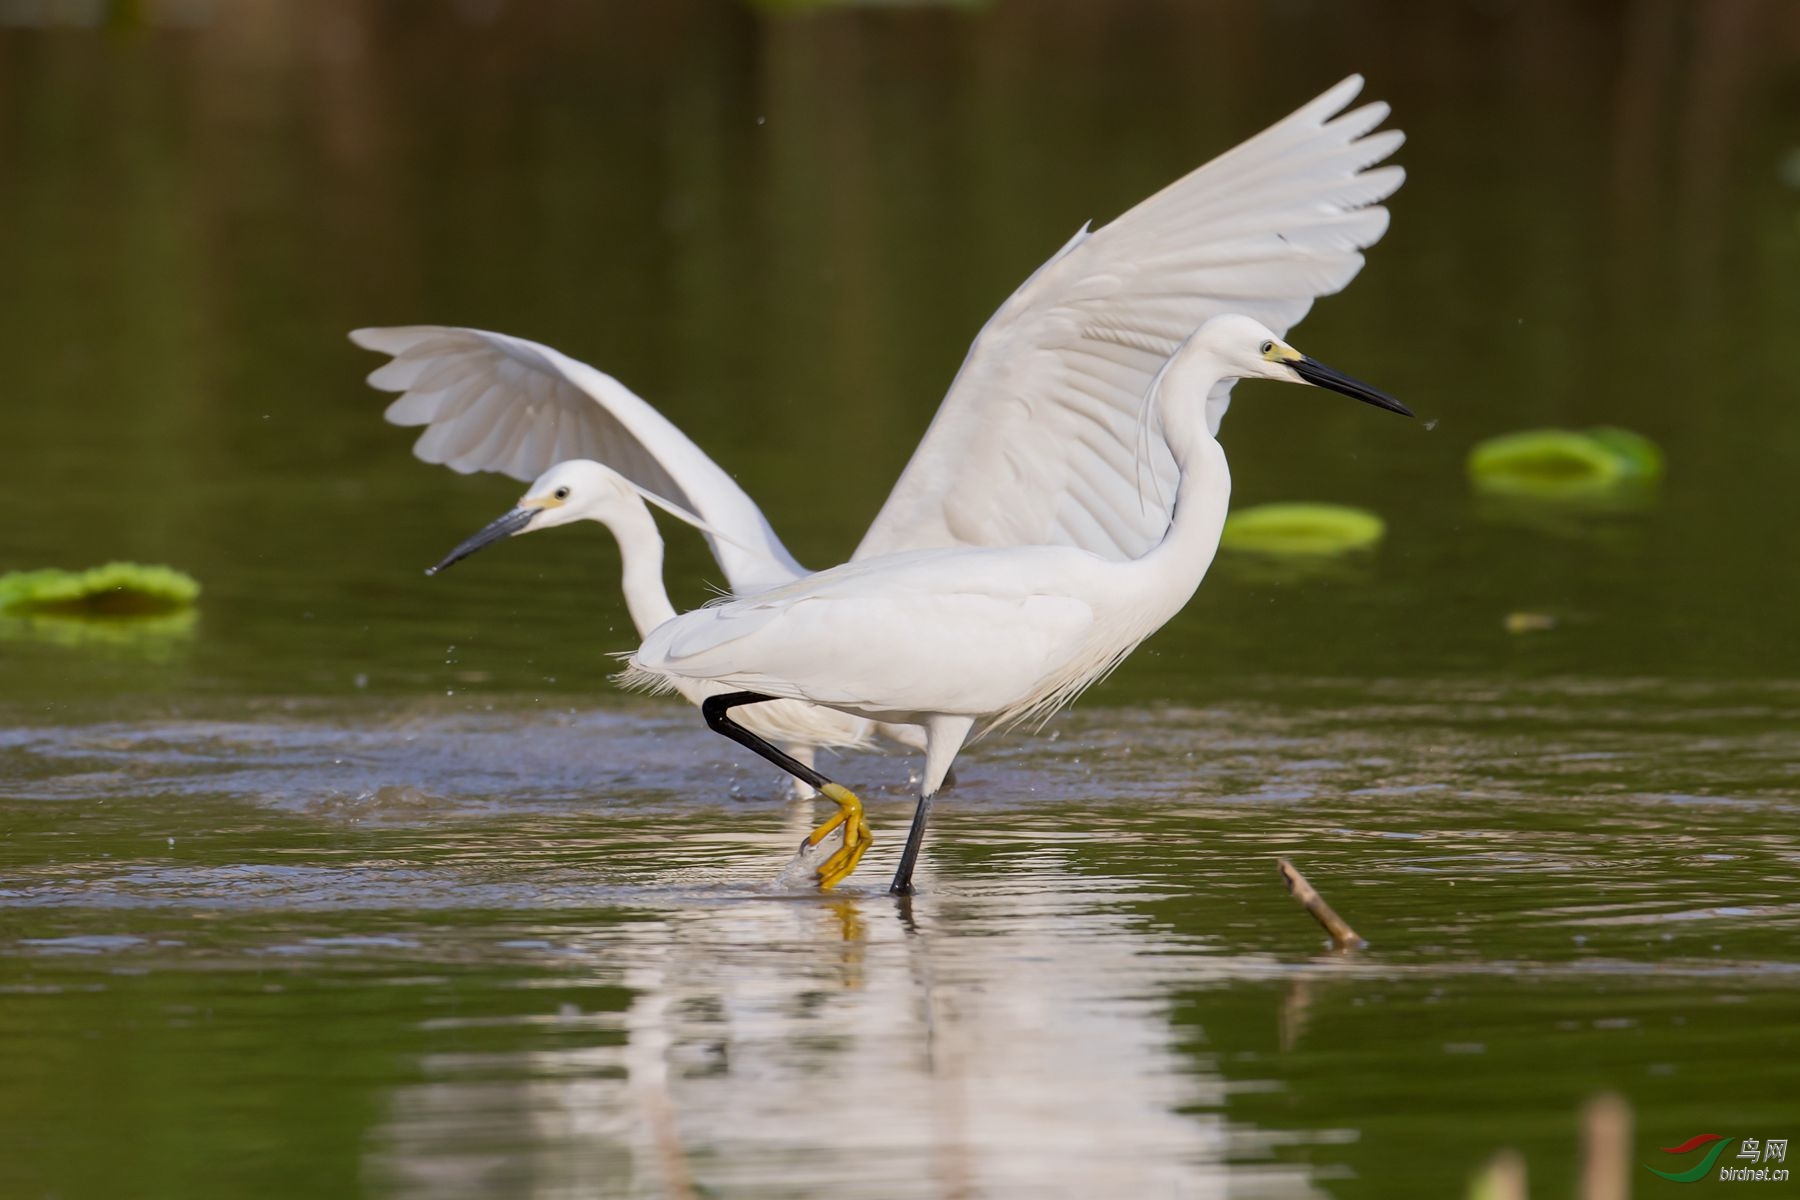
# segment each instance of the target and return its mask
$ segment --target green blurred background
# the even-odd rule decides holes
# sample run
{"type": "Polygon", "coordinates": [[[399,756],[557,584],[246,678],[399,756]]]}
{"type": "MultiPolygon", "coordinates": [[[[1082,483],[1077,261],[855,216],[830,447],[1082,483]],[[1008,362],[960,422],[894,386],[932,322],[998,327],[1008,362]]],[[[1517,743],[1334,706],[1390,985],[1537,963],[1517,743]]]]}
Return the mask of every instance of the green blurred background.
{"type": "MultiPolygon", "coordinates": [[[[1785,0],[1509,0],[1265,3],[1039,0],[936,6],[464,0],[0,0],[0,570],[129,558],[182,566],[206,585],[197,621],[143,631],[0,619],[0,1196],[30,1196],[1448,1196],[1496,1146],[1525,1148],[1539,1194],[1571,1194],[1579,1103],[1605,1089],[1632,1102],[1634,1166],[1699,1131],[1782,1138],[1797,1127],[1800,641],[1792,491],[1800,439],[1800,6],[1785,0]],[[1104,220],[1355,71],[1408,135],[1392,226],[1347,294],[1321,301],[1293,341],[1412,404],[1431,429],[1290,389],[1244,385],[1223,430],[1239,503],[1320,499],[1372,508],[1389,526],[1377,553],[1320,570],[1222,557],[1190,608],[1048,733],[976,746],[934,826],[925,896],[901,912],[878,893],[910,804],[902,761],[854,759],[883,840],[846,896],[826,905],[766,888],[807,820],[679,705],[616,697],[605,652],[631,648],[612,546],[597,528],[517,540],[434,580],[421,569],[516,498],[519,485],[416,463],[344,332],[365,324],[462,323],[535,338],[618,375],[734,471],[804,563],[845,556],[907,458],[981,322],[1086,219],[1104,220]],[[1648,499],[1600,510],[1478,498],[1463,473],[1470,445],[1509,429],[1628,425],[1663,444],[1669,473],[1648,499]],[[1330,961],[1267,867],[1289,852],[1376,945],[1356,962],[1330,961]]],[[[704,600],[714,568],[696,538],[675,534],[669,576],[680,607],[704,600]]]]}
{"type": "MultiPolygon", "coordinates": [[[[824,566],[847,554],[900,469],[982,320],[1085,219],[1105,219],[1354,70],[1409,135],[1392,229],[1348,294],[1323,301],[1295,336],[1303,348],[1385,386],[1440,423],[1430,435],[1307,396],[1247,387],[1225,433],[1241,503],[1316,498],[1373,507],[1392,530],[1377,573],[1346,587],[1253,577],[1212,588],[1152,647],[1187,669],[1142,655],[1114,686],[1156,696],[1264,669],[1343,674],[1517,669],[1756,675],[1793,671],[1797,572],[1783,487],[1799,457],[1800,17],[1789,3],[1087,4],[833,8],[802,16],[726,3],[12,3],[0,36],[0,334],[8,431],[0,441],[0,566],[81,565],[118,556],[178,564],[208,584],[204,636],[154,672],[9,645],[9,690],[72,700],[97,689],[310,693],[434,683],[445,644],[495,689],[599,689],[595,611],[629,649],[606,537],[596,530],[522,542],[472,569],[429,582],[417,570],[516,495],[509,480],[463,480],[413,462],[359,377],[378,362],[343,341],[352,326],[425,321],[495,328],[541,340],[609,370],[661,407],[740,477],[803,561],[824,566]],[[1467,493],[1462,458],[1475,439],[1517,427],[1606,423],[1638,428],[1671,448],[1671,474],[1657,509],[1620,520],[1484,508],[1467,493]],[[1523,650],[1499,628],[1507,611],[1550,607],[1586,622],[1523,650]],[[104,16],[100,29],[18,27],[31,13],[104,16]],[[540,651],[552,631],[572,661],[555,670],[540,651]]],[[[682,537],[671,577],[683,605],[703,598],[704,556],[682,537]]]]}

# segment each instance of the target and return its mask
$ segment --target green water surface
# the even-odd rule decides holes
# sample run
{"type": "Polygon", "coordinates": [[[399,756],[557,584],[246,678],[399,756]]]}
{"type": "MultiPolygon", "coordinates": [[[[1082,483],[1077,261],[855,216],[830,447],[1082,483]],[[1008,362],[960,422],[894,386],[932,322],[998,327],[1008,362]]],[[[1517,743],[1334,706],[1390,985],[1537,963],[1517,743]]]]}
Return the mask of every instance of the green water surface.
{"type": "MultiPolygon", "coordinates": [[[[271,2],[0,6],[0,570],[132,559],[181,567],[206,587],[196,616],[140,626],[0,618],[0,1197],[1448,1197],[1499,1148],[1524,1152],[1536,1195],[1573,1195],[1581,1103],[1608,1090],[1630,1102],[1636,1194],[1680,1192],[1641,1168],[1698,1132],[1765,1139],[1800,1135],[1800,582],[1791,499],[1800,450],[1800,26],[1785,3],[1027,3],[787,11],[788,5],[271,2]],[[1389,532],[1373,555],[1302,567],[1224,556],[1188,609],[1068,716],[968,750],[936,818],[916,899],[883,896],[910,807],[909,761],[868,755],[833,764],[868,794],[878,845],[842,893],[822,898],[772,884],[813,815],[680,703],[618,696],[604,678],[631,639],[610,542],[596,527],[513,541],[432,580],[421,569],[519,495],[518,484],[418,464],[343,333],[359,325],[442,321],[535,337],[619,375],[734,471],[804,563],[840,561],[882,501],[982,320],[1087,218],[1104,219],[1356,70],[1409,134],[1391,230],[1347,294],[1321,301],[1291,340],[1414,406],[1414,424],[1295,387],[1242,386],[1223,431],[1239,504],[1318,500],[1374,510],[1389,532]],[[1515,428],[1636,428],[1665,447],[1667,479],[1625,503],[1571,507],[1472,496],[1462,466],[1474,441],[1515,428]],[[1273,856],[1290,856],[1372,944],[1339,957],[1276,881],[1273,856]]],[[[698,540],[671,531],[670,585],[685,608],[717,577],[698,540]]]]}

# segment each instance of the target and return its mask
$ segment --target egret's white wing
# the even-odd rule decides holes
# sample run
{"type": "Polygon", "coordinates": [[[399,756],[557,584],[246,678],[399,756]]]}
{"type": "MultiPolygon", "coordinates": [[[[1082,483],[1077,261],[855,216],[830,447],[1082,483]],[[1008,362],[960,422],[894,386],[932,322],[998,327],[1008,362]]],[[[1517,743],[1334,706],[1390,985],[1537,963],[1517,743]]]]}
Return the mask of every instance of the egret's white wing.
{"type": "Polygon", "coordinates": [[[463,472],[496,471],[526,482],[559,462],[583,457],[604,463],[646,491],[697,514],[709,528],[707,539],[734,592],[754,592],[790,581],[803,573],[749,496],[683,432],[616,379],[539,343],[492,332],[454,327],[414,326],[360,329],[349,335],[356,344],[394,357],[367,378],[375,388],[403,393],[386,410],[386,419],[397,425],[426,427],[413,448],[419,458],[463,472]]]}
{"type": "MultiPolygon", "coordinates": [[[[1402,144],[1399,131],[1372,132],[1389,113],[1380,102],[1342,113],[1363,83],[1354,75],[1276,124],[1192,172],[1097,231],[1082,230],[1005,302],[979,333],[929,429],[855,554],[860,558],[936,546],[1071,545],[1111,558],[1135,558],[1159,541],[1168,523],[1177,472],[1161,437],[1148,438],[1148,459],[1140,463],[1139,417],[1150,381],[1175,348],[1205,320],[1226,312],[1245,313],[1282,334],[1305,315],[1315,298],[1344,288],[1364,263],[1360,251],[1384,234],[1389,214],[1378,204],[1404,180],[1399,166],[1373,167],[1402,144]]],[[[1228,382],[1208,397],[1209,422],[1215,433],[1228,401],[1228,382]]]]}

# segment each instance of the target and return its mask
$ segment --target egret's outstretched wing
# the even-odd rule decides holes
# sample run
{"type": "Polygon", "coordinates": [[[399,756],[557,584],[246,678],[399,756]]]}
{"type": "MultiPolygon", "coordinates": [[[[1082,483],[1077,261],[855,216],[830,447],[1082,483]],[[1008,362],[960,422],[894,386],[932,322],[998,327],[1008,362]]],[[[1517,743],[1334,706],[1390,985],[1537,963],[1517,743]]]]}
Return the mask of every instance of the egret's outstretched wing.
{"type": "Polygon", "coordinates": [[[560,461],[585,457],[605,464],[647,491],[696,514],[723,538],[707,532],[708,542],[734,592],[756,592],[804,574],[749,496],[678,428],[616,379],[541,344],[497,333],[455,327],[411,326],[355,330],[350,336],[356,344],[394,357],[367,378],[375,388],[403,393],[386,409],[386,419],[397,425],[426,427],[413,448],[419,458],[463,472],[495,471],[529,482],[560,461]]]}
{"type": "MultiPolygon", "coordinates": [[[[1112,558],[1135,558],[1162,538],[1175,490],[1174,462],[1160,436],[1148,438],[1148,456],[1140,463],[1138,421],[1148,386],[1164,361],[1205,320],[1228,311],[1249,315],[1281,334],[1303,317],[1316,297],[1343,289],[1364,263],[1360,251],[1384,234],[1389,216],[1379,203],[1404,180],[1398,166],[1374,167],[1402,143],[1399,131],[1372,132],[1389,113],[1380,102],[1342,113],[1363,84],[1355,75],[1276,124],[1192,172],[1098,230],[1083,229],[1005,302],[979,333],[928,431],[855,554],[859,558],[933,546],[1068,544],[1112,558]]],[[[1229,383],[1208,398],[1209,420],[1215,432],[1229,400],[1229,383]]]]}

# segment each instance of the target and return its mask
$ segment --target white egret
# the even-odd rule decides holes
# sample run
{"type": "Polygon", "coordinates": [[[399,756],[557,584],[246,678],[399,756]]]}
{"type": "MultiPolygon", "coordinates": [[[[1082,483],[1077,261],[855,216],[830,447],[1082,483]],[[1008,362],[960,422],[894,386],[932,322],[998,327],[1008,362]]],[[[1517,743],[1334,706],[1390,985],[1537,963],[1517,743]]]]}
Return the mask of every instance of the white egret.
{"type": "Polygon", "coordinates": [[[909,551],[845,564],[763,593],[710,605],[657,626],[630,657],[623,683],[652,690],[707,685],[731,689],[703,703],[709,725],[809,782],[839,805],[845,843],[819,866],[820,885],[829,888],[852,871],[872,840],[855,792],[786,756],[729,717],[731,708],[777,699],[802,700],[873,720],[922,725],[927,730],[926,765],[918,807],[891,890],[907,892],[934,797],[961,746],[974,734],[1055,713],[1115,666],[1186,604],[1213,560],[1231,492],[1228,465],[1207,418],[1208,399],[1224,381],[1258,378],[1322,386],[1405,416],[1412,412],[1388,395],[1303,356],[1255,318],[1232,314],[1212,318],[1178,349],[1148,390],[1146,420],[1154,418],[1178,468],[1171,519],[1158,543],[1127,562],[1071,546],[958,547],[909,551]]]}
{"type": "MultiPolygon", "coordinates": [[[[667,592],[663,576],[664,543],[645,502],[651,503],[712,536],[719,536],[698,517],[636,485],[603,465],[586,459],[557,464],[535,481],[513,508],[462,542],[427,572],[434,575],[496,541],[581,520],[598,521],[616,538],[620,553],[622,585],[628,612],[640,639],[677,614],[667,592]]],[[[877,735],[910,750],[924,749],[924,731],[918,727],[884,725],[831,709],[788,701],[759,706],[744,723],[760,737],[784,748],[791,757],[811,768],[816,748],[846,749],[867,747],[877,735]]],[[[695,705],[725,689],[684,681],[677,690],[695,705]]],[[[810,796],[810,786],[796,777],[796,793],[810,796]]]]}
{"type": "MultiPolygon", "coordinates": [[[[1138,446],[1139,405],[1152,379],[1187,334],[1210,318],[1233,311],[1259,320],[1279,337],[1303,317],[1317,297],[1339,291],[1353,279],[1389,221],[1381,202],[1404,181],[1399,166],[1380,165],[1404,140],[1398,130],[1377,131],[1389,108],[1380,102],[1345,111],[1363,84],[1353,75],[1275,124],[1191,172],[1099,229],[1084,227],[1010,295],[980,331],[920,444],[851,560],[934,547],[1060,545],[1127,563],[1159,544],[1170,522],[1177,469],[1171,449],[1159,435],[1138,446]]],[[[385,412],[393,424],[424,427],[413,453],[464,473],[491,470],[529,481],[560,460],[593,458],[699,518],[732,591],[742,597],[790,583],[805,574],[750,497],[679,429],[613,377],[543,345],[498,333],[440,325],[356,330],[356,344],[394,356],[368,377],[375,387],[402,393],[385,412]]],[[[1231,379],[1222,377],[1205,399],[1205,422],[1215,435],[1228,403],[1231,379]]]]}

